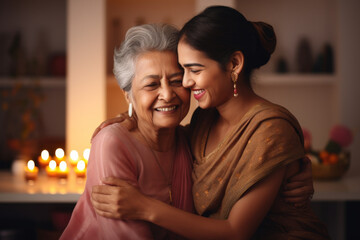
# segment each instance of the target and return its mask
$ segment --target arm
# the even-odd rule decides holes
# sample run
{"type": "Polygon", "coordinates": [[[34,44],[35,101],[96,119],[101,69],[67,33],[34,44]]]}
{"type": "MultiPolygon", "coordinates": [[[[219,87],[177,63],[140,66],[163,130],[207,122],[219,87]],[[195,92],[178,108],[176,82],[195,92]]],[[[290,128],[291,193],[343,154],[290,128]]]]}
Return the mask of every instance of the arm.
{"type": "Polygon", "coordinates": [[[92,194],[92,203],[97,213],[102,216],[107,217],[113,217],[121,219],[136,219],[148,221],[158,225],[190,239],[248,239],[252,236],[263,219],[269,210],[279,190],[285,174],[285,168],[280,168],[265,179],[254,186],[235,204],[231,211],[228,219],[224,220],[219,220],[207,218],[186,212],[173,207],[157,200],[144,196],[124,181],[112,178],[106,180],[103,182],[112,186],[94,186],[92,194]],[[108,203],[116,203],[113,205],[108,203]]]}
{"type": "MultiPolygon", "coordinates": [[[[127,140],[126,136],[122,136],[122,132],[120,132],[118,128],[114,128],[110,126],[99,133],[97,137],[94,140],[92,146],[88,169],[87,186],[86,190],[90,192],[92,186],[100,184],[102,178],[109,176],[114,176],[125,179],[134,186],[137,186],[137,175],[135,163],[131,156],[131,151],[132,147],[126,144],[127,140]]],[[[103,238],[110,239],[122,238],[127,239],[152,239],[152,234],[147,223],[138,221],[119,221],[98,216],[95,219],[100,230],[99,233],[103,238]]]]}

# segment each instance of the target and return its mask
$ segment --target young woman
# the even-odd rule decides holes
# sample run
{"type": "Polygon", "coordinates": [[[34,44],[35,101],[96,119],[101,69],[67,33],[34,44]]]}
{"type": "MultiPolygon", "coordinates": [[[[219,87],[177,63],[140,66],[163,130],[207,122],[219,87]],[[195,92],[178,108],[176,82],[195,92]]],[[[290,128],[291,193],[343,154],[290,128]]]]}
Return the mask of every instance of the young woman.
{"type": "Polygon", "coordinates": [[[138,219],[151,222],[191,239],[328,239],[327,230],[312,212],[308,204],[301,209],[285,202],[281,195],[282,186],[301,170],[301,159],[305,157],[302,132],[296,119],[289,111],[258,96],[251,87],[250,78],[252,71],[267,63],[275,48],[276,40],[272,27],[264,23],[247,21],[243,15],[232,8],[217,6],[208,8],[185,24],[180,33],[180,40],[178,46],[178,54],[179,62],[184,69],[183,86],[191,89],[199,105],[192,118],[190,125],[190,144],[194,159],[193,168],[193,197],[197,215],[182,211],[142,194],[134,188],[129,187],[125,181],[112,178],[104,182],[114,186],[97,186],[93,188],[92,201],[97,213],[102,216],[123,219],[138,219]],[[111,193],[116,188],[117,194],[111,193]]]}

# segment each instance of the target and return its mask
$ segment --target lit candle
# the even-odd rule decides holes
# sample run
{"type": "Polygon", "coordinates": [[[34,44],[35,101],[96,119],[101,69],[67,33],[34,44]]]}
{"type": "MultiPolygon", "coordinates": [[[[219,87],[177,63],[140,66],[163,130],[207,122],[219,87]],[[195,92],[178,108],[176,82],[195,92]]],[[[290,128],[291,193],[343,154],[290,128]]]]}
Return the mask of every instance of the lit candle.
{"type": "Polygon", "coordinates": [[[67,178],[69,172],[68,169],[66,161],[61,161],[59,165],[59,167],[57,173],[58,177],[63,178],[67,178]]]}
{"type": "Polygon", "coordinates": [[[70,153],[70,161],[69,159],[70,164],[74,167],[78,164],[79,159],[79,155],[77,151],[76,150],[72,150],[70,153]]]}
{"type": "Polygon", "coordinates": [[[84,160],[79,160],[75,169],[76,176],[79,177],[85,177],[86,175],[86,165],[84,160]]]}
{"type": "Polygon", "coordinates": [[[46,172],[49,177],[56,177],[57,175],[57,164],[55,160],[51,160],[49,163],[49,164],[46,168],[46,172]]]}
{"type": "Polygon", "coordinates": [[[83,152],[83,156],[85,160],[86,166],[88,163],[90,153],[90,149],[88,148],[86,148],[83,152]]]}
{"type": "Polygon", "coordinates": [[[43,150],[41,153],[41,156],[38,157],[38,161],[40,166],[42,167],[46,167],[49,164],[50,158],[49,152],[47,150],[43,150]]]}
{"type": "Polygon", "coordinates": [[[64,159],[65,155],[64,150],[61,148],[57,148],[55,152],[56,160],[58,163],[62,161],[64,159]]]}
{"type": "Polygon", "coordinates": [[[33,160],[29,160],[26,167],[25,168],[25,179],[29,181],[30,180],[36,180],[38,173],[38,167],[35,166],[35,162],[33,160]]]}

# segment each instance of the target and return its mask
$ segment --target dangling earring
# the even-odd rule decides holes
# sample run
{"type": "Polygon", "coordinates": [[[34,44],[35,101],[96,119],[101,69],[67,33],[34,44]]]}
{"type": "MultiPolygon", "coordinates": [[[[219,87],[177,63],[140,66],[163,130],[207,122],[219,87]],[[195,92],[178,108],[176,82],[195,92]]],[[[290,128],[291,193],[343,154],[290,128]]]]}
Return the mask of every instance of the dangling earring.
{"type": "Polygon", "coordinates": [[[132,103],[129,103],[128,114],[131,119],[133,112],[132,103]]]}
{"type": "Polygon", "coordinates": [[[238,77],[236,73],[234,72],[232,72],[231,75],[232,80],[234,84],[233,87],[234,88],[233,92],[233,96],[236,97],[238,96],[238,94],[236,86],[237,79],[238,77]]]}

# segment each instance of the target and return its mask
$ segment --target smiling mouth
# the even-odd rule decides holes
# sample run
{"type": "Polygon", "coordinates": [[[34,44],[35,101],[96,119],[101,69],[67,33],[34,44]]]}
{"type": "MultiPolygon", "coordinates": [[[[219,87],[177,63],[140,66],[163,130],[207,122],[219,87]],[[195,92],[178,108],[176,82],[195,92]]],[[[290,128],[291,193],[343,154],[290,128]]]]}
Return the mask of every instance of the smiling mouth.
{"type": "Polygon", "coordinates": [[[174,110],[177,109],[177,106],[172,106],[170,107],[163,107],[155,108],[155,111],[164,112],[169,112],[174,110]]]}
{"type": "Polygon", "coordinates": [[[195,95],[198,95],[205,91],[204,89],[199,89],[201,90],[195,90],[193,91],[195,95]]]}

